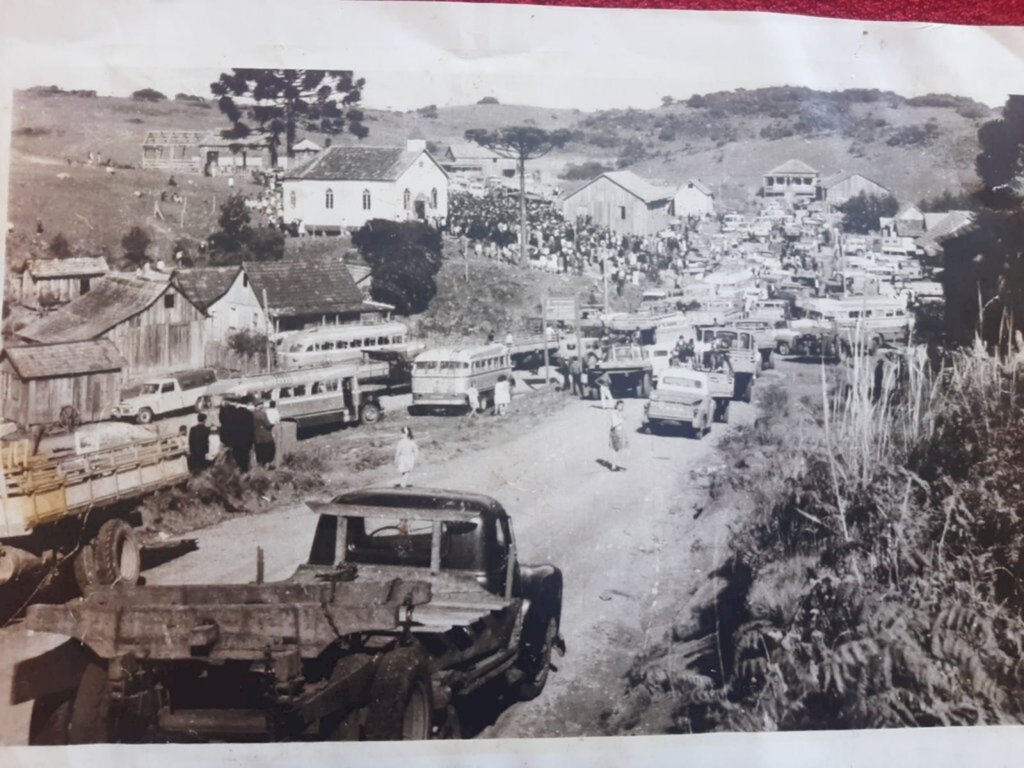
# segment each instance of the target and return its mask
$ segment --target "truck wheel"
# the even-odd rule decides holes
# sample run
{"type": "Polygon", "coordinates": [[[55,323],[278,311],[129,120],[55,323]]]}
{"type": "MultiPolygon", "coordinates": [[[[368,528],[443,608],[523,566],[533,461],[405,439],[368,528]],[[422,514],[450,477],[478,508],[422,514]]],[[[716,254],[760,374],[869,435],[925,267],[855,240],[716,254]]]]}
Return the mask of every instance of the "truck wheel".
{"type": "Polygon", "coordinates": [[[525,701],[535,698],[543,691],[550,671],[552,650],[557,636],[557,620],[552,616],[548,621],[542,636],[534,639],[534,647],[528,649],[528,655],[523,666],[525,675],[517,686],[516,693],[520,700],[525,701]]]}
{"type": "Polygon", "coordinates": [[[109,743],[111,739],[110,718],[110,692],[106,668],[97,662],[91,662],[86,668],[71,705],[67,736],[67,744],[109,743]]]}
{"type": "Polygon", "coordinates": [[[148,424],[152,422],[154,414],[150,408],[144,406],[138,413],[136,419],[138,424],[148,424]]]}
{"type": "Polygon", "coordinates": [[[449,705],[446,710],[444,721],[438,730],[437,737],[441,739],[462,739],[462,733],[461,724],[457,709],[454,705],[449,705]]]}
{"type": "Polygon", "coordinates": [[[689,432],[692,439],[701,440],[705,434],[703,425],[699,423],[694,423],[689,426],[689,432]]]}
{"type": "Polygon", "coordinates": [[[790,345],[785,342],[780,342],[777,346],[777,351],[780,356],[788,356],[790,353],[790,345]]]}
{"type": "Polygon", "coordinates": [[[125,520],[113,519],[105,522],[101,527],[92,545],[96,580],[102,585],[122,584],[135,585],[138,581],[141,569],[141,546],[133,529],[125,520]]]}
{"type": "Polygon", "coordinates": [[[425,740],[431,738],[433,713],[432,688],[425,655],[418,647],[403,647],[386,654],[381,661],[370,692],[370,700],[366,722],[365,733],[367,740],[425,740]]]}
{"type": "Polygon", "coordinates": [[[363,404],[360,409],[360,422],[365,425],[376,423],[380,419],[381,413],[380,405],[375,402],[370,401],[363,404]]]}

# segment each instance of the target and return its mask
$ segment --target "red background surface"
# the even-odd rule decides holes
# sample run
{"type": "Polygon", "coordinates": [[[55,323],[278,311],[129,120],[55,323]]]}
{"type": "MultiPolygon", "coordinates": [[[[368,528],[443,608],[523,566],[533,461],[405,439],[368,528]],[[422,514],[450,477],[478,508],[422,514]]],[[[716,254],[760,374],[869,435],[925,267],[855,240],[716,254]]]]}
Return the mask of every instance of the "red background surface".
{"type": "MultiPolygon", "coordinates": [[[[633,8],[762,11],[842,18],[852,18],[894,21],[925,21],[958,24],[985,25],[1024,25],[1024,0],[908,0],[846,0],[827,2],[820,0],[500,0],[516,4],[589,6],[594,7],[629,7],[633,8]]],[[[479,2],[490,2],[493,0],[475,0],[479,2]]]]}

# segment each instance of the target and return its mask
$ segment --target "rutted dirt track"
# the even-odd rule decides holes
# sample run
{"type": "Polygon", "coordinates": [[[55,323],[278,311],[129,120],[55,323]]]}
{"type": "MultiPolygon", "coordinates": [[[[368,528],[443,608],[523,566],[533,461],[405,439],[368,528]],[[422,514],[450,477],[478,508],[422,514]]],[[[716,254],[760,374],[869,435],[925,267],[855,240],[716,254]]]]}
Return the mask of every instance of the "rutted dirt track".
{"type": "MultiPolygon", "coordinates": [[[[571,401],[533,429],[443,462],[432,463],[430,451],[421,448],[421,461],[412,478],[416,485],[479,492],[496,497],[512,515],[522,562],[555,562],[564,572],[565,588],[562,630],[568,649],[539,699],[479,713],[467,731],[487,737],[600,735],[599,717],[622,693],[622,676],[637,650],[661,638],[666,627],[681,620],[663,607],[680,604],[721,560],[727,529],[724,515],[701,511],[706,495],[706,469],[715,462],[714,445],[731,426],[715,425],[711,435],[699,441],[680,436],[652,436],[640,434],[643,400],[627,400],[625,414],[630,443],[624,455],[625,472],[611,472],[599,461],[608,459],[609,412],[588,401],[571,401]]],[[[264,548],[267,580],[285,578],[307,554],[316,519],[303,504],[291,504],[264,514],[237,518],[189,535],[198,539],[199,550],[146,572],[147,583],[245,582],[254,579],[257,544],[264,548]]],[[[27,709],[8,710],[5,690],[0,692],[0,743],[24,743],[27,709]]],[[[13,649],[24,645],[8,631],[0,634],[0,685],[6,688],[13,649]]],[[[367,484],[393,483],[390,466],[360,474],[367,484]]],[[[753,406],[733,403],[731,424],[753,420],[753,406]]]]}

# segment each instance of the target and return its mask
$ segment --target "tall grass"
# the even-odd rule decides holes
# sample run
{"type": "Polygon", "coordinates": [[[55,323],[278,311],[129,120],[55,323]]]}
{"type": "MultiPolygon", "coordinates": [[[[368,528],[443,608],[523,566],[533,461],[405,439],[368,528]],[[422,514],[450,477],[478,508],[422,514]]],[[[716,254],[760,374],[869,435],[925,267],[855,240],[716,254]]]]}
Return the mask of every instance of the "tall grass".
{"type": "Polygon", "coordinates": [[[794,437],[811,422],[796,407],[788,417],[772,417],[726,443],[728,451],[762,454],[761,470],[742,482],[758,499],[748,521],[732,535],[732,561],[717,573],[714,622],[705,606],[680,619],[673,642],[636,660],[627,684],[627,699],[667,696],[675,707],[665,730],[753,730],[987,724],[1024,721],[1024,675],[1019,660],[1024,652],[1024,429],[1017,366],[1022,350],[1012,334],[1001,355],[987,352],[980,343],[935,362],[922,350],[853,356],[838,367],[821,369],[820,429],[794,447],[794,437]],[[799,470],[780,485],[778,453],[799,470]],[[663,658],[679,659],[679,648],[689,649],[684,663],[666,668],[663,658]],[[732,618],[720,621],[724,604],[732,618]]]}

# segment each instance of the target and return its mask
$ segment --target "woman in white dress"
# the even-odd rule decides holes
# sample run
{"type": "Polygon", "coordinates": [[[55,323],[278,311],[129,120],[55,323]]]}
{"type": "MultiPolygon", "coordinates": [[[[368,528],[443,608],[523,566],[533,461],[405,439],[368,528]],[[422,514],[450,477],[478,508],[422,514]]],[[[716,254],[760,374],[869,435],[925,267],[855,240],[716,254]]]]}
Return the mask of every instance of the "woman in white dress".
{"type": "Polygon", "coordinates": [[[408,477],[414,467],[418,456],[418,448],[414,440],[411,429],[407,426],[402,428],[402,435],[396,447],[394,462],[400,477],[399,487],[405,487],[409,486],[408,477]]]}

